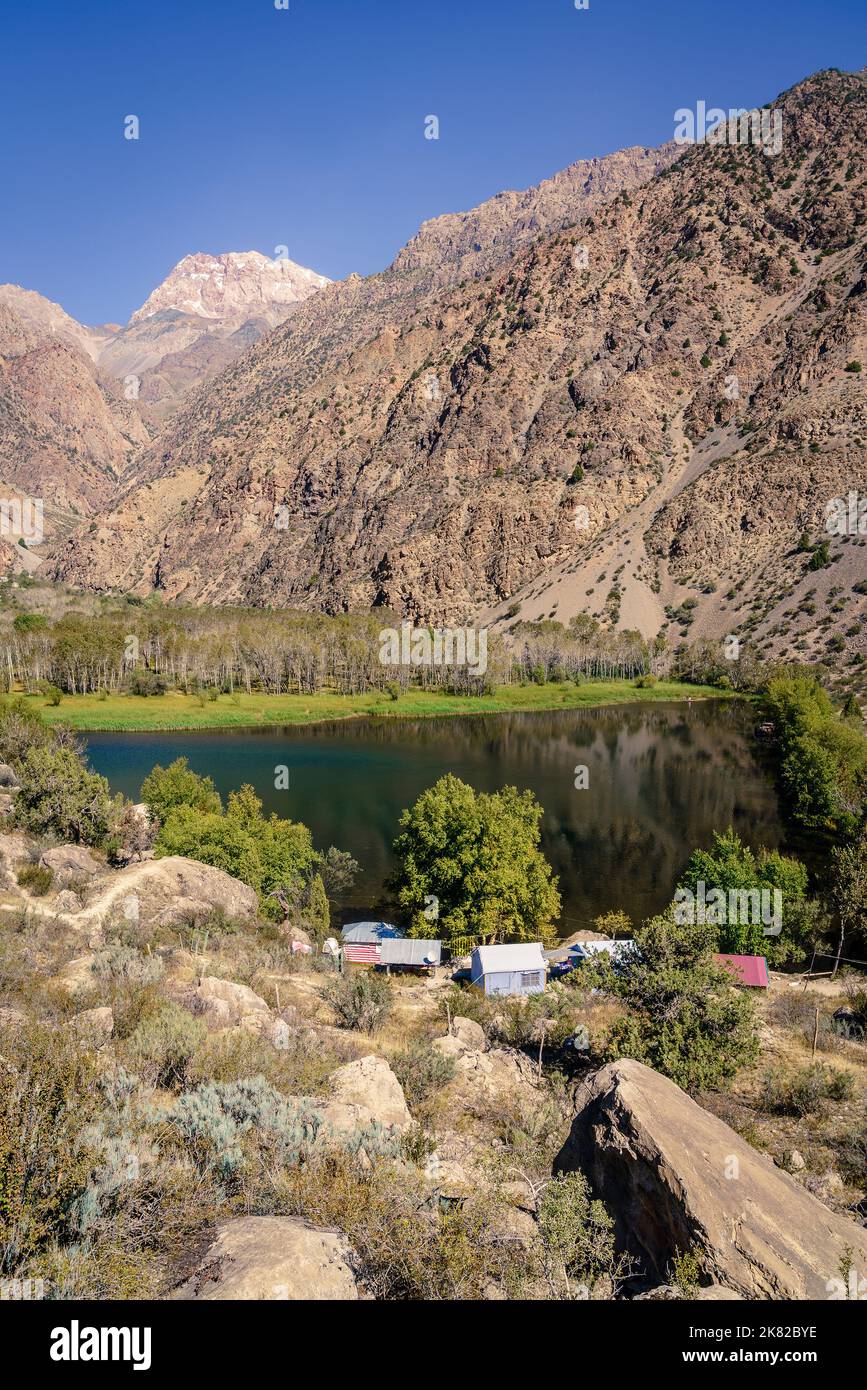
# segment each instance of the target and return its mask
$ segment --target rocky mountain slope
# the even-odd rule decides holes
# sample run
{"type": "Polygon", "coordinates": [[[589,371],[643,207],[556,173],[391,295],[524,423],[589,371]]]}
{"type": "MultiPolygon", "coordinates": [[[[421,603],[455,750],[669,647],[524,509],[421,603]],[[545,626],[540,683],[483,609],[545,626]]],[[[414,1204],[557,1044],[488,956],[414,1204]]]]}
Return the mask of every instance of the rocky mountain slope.
{"type": "MultiPolygon", "coordinates": [[[[65,530],[107,503],[130,457],[150,438],[133,403],[125,401],[119,386],[101,377],[82,338],[66,330],[63,318],[28,307],[28,322],[0,299],[0,482],[3,498],[28,496],[43,499],[46,538],[65,530]]],[[[61,315],[60,307],[41,302],[61,315]]]]}
{"type": "Polygon", "coordinates": [[[758,635],[767,647],[821,652],[844,631],[863,644],[855,594],[862,542],[855,536],[829,537],[829,566],[812,568],[797,542],[804,531],[822,540],[826,503],[864,484],[865,395],[858,363],[865,358],[865,74],[820,73],[777,99],[785,131],[782,152],[770,156],[754,145],[698,145],[649,181],[574,214],[574,224],[497,263],[497,211],[482,277],[443,286],[434,248],[439,244],[461,275],[469,253],[449,220],[427,227],[385,275],[330,286],[195,398],[137,463],[135,474],[93,533],[78,536],[58,554],[55,573],[74,582],[198,600],[290,604],[330,610],[385,604],[422,619],[455,623],[482,614],[489,622],[590,612],[606,623],[643,629],[758,635]]]}
{"type": "MultiPolygon", "coordinates": [[[[329,286],[298,309],[291,324],[273,336],[269,351],[260,344],[212,394],[205,389],[128,472],[129,486],[100,529],[93,558],[73,547],[61,562],[77,583],[96,557],[95,584],[147,583],[138,572],[137,544],[153,541],[208,479],[208,466],[174,467],[175,447],[189,436],[195,422],[204,423],[226,389],[233,402],[232,413],[240,429],[248,412],[267,428],[267,410],[285,420],[285,383],[292,380],[297,391],[317,390],[316,383],[359,353],[359,361],[396,357],[405,324],[409,330],[417,317],[426,317],[426,306],[463,295],[462,278],[508,262],[516,250],[540,235],[599,208],[620,192],[634,191],[677,159],[683,150],[671,144],[660,150],[630,149],[597,160],[583,161],[524,193],[505,193],[469,213],[450,215],[428,222],[386,272],[365,280],[355,275],[329,286]],[[123,532],[131,517],[139,539],[109,555],[103,547],[116,530],[123,532]],[[140,507],[136,488],[146,489],[147,505],[140,507]]],[[[132,342],[139,326],[133,322],[126,334],[132,342]]],[[[218,577],[214,592],[221,598],[225,589],[218,577]]]]}

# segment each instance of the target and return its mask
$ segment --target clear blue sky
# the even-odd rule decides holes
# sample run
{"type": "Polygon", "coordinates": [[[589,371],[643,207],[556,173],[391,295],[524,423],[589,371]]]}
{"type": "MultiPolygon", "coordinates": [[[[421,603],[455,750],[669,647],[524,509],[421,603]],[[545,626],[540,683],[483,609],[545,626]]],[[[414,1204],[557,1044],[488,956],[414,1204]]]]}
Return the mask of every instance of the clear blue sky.
{"type": "Polygon", "coordinates": [[[823,66],[857,69],[867,64],[867,0],[590,0],[589,11],[576,11],[573,0],[289,0],[289,10],[275,10],[273,0],[2,0],[0,22],[0,279],[40,290],[84,322],[124,321],[181,256],[189,252],[287,248],[292,259],[333,277],[380,270],[427,216],[468,207],[506,187],[526,187],[571,162],[631,144],[658,144],[673,136],[673,111],[702,99],[715,106],[755,106],[823,66]],[[439,142],[424,140],[423,119],[434,113],[442,122],[439,142]],[[123,120],[132,113],[141,119],[140,141],[123,139],[123,120]]]}

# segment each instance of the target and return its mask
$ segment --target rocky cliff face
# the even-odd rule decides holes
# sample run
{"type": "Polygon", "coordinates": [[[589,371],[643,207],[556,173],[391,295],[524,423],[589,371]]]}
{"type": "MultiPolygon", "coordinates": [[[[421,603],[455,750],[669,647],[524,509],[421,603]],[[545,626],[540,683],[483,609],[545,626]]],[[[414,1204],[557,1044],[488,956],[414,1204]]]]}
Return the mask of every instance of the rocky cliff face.
{"type": "Polygon", "coordinates": [[[0,478],[4,497],[24,495],[44,500],[45,537],[60,533],[108,503],[131,456],[150,438],[133,404],[126,402],[116,384],[101,377],[83,342],[61,330],[63,326],[50,315],[41,320],[31,311],[28,322],[0,299],[0,478]]]}
{"type": "Polygon", "coordinates": [[[624,188],[585,215],[578,197],[570,230],[542,236],[501,263],[492,244],[484,275],[443,285],[435,243],[460,276],[467,253],[462,239],[434,223],[384,275],[329,286],[195,398],[137,463],[135,476],[93,533],[78,536],[57,555],[56,573],[78,584],[163,591],[170,598],[298,605],[332,611],[382,604],[419,618],[456,623],[481,614],[490,622],[590,612],[611,625],[760,637],[769,651],[790,646],[819,655],[846,630],[860,643],[859,536],[829,537],[831,566],[811,571],[797,541],[804,529],[821,540],[826,502],[864,484],[865,397],[857,364],[865,358],[865,76],[822,73],[777,99],[786,132],[781,153],[768,155],[755,145],[696,145],[641,187],[624,188]]]}

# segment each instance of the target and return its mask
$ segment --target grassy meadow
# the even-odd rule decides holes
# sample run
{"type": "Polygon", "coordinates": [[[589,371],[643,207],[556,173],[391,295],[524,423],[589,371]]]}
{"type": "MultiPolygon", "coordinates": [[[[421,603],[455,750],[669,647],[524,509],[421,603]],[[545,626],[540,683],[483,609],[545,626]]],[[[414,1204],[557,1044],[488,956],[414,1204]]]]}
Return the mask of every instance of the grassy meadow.
{"type": "Polygon", "coordinates": [[[576,686],[573,682],[500,686],[490,695],[480,698],[411,689],[395,700],[382,691],[345,696],[328,690],[309,695],[224,694],[214,699],[172,691],[161,696],[105,695],[64,695],[59,705],[50,705],[42,694],[29,697],[47,721],[64,723],[83,731],[198,730],[229,727],[244,728],[272,725],[300,725],[366,716],[411,718],[584,708],[651,701],[726,698],[728,694],[713,687],[664,680],[649,688],[639,688],[630,680],[589,680],[576,686]]]}

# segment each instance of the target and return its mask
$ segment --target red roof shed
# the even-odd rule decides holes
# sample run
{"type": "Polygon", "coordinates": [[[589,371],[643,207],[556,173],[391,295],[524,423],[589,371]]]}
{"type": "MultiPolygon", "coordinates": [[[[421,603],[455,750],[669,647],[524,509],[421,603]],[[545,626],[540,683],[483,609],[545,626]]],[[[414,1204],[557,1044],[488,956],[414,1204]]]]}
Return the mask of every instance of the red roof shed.
{"type": "Polygon", "coordinates": [[[717,962],[729,969],[736,977],[739,983],[745,986],[763,988],[769,987],[769,975],[766,957],[746,955],[717,954],[715,958],[717,962]]]}

